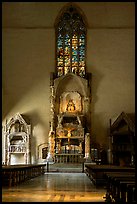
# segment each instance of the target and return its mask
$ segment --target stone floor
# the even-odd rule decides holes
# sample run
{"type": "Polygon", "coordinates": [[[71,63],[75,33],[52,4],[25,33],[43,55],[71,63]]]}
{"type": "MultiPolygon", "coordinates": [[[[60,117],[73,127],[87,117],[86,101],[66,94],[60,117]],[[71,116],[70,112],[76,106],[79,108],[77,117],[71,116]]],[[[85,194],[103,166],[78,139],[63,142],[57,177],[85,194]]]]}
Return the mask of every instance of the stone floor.
{"type": "Polygon", "coordinates": [[[85,173],[70,173],[64,172],[66,173],[58,172],[46,172],[44,175],[34,178],[23,183],[15,187],[9,188],[3,188],[2,191],[2,202],[105,202],[103,196],[105,196],[106,189],[102,188],[96,188],[92,183],[85,173]]]}

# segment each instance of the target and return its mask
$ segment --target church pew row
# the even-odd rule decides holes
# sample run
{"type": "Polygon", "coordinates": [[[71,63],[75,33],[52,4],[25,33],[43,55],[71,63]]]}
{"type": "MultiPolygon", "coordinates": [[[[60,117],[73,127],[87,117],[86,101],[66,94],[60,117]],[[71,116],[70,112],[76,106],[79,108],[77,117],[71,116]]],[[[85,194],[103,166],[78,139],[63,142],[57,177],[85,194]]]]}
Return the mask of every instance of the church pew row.
{"type": "Polygon", "coordinates": [[[7,186],[9,187],[17,185],[25,181],[30,179],[41,175],[45,173],[45,168],[46,164],[39,164],[37,165],[16,165],[2,166],[2,186],[7,186]]]}
{"type": "Polygon", "coordinates": [[[135,172],[135,167],[126,167],[111,165],[96,165],[88,163],[86,164],[85,165],[85,172],[90,179],[91,179],[94,184],[95,185],[97,186],[106,185],[106,177],[104,176],[104,172],[135,172]]]}
{"type": "Polygon", "coordinates": [[[105,200],[107,202],[115,202],[119,203],[120,202],[124,203],[128,202],[129,203],[136,202],[136,198],[135,193],[136,189],[135,184],[135,173],[133,172],[104,172],[105,178],[106,176],[107,183],[106,188],[107,188],[105,200]]]}

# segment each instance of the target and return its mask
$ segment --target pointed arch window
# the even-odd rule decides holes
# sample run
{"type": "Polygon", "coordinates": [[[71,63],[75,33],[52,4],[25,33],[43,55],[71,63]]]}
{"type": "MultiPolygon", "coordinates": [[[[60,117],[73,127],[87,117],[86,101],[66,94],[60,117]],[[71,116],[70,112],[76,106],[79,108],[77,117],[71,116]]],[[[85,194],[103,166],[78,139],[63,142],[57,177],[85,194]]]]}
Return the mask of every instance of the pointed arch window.
{"type": "Polygon", "coordinates": [[[59,77],[66,74],[71,72],[82,77],[85,77],[86,73],[86,64],[85,60],[86,54],[86,27],[81,14],[79,13],[75,7],[71,6],[69,6],[63,13],[60,18],[55,28],[56,30],[56,61],[57,77],[59,77]]]}

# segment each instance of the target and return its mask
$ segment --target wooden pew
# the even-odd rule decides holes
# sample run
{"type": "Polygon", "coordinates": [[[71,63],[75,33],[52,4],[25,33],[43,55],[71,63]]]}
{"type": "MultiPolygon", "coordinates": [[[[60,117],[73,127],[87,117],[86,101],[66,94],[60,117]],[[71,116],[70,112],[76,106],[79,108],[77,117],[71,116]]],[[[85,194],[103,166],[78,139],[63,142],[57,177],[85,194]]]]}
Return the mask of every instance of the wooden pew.
{"type": "Polygon", "coordinates": [[[123,202],[130,202],[130,203],[134,201],[135,199],[135,172],[104,172],[105,178],[106,176],[107,184],[106,201],[123,202]]]}
{"type": "Polygon", "coordinates": [[[87,175],[93,182],[96,186],[105,185],[106,185],[106,178],[104,176],[104,172],[135,172],[135,168],[133,167],[126,167],[111,165],[97,165],[89,164],[85,164],[85,172],[87,175]]]}
{"type": "Polygon", "coordinates": [[[134,202],[136,202],[136,189],[135,185],[136,187],[135,182],[132,184],[127,184],[127,192],[126,199],[127,197],[126,202],[132,203],[131,202],[131,201],[134,202]]]}
{"type": "Polygon", "coordinates": [[[39,164],[37,165],[16,165],[2,166],[2,186],[7,186],[12,187],[10,186],[18,185],[18,184],[23,182],[27,180],[41,175],[45,173],[45,168],[46,164],[39,164]]]}

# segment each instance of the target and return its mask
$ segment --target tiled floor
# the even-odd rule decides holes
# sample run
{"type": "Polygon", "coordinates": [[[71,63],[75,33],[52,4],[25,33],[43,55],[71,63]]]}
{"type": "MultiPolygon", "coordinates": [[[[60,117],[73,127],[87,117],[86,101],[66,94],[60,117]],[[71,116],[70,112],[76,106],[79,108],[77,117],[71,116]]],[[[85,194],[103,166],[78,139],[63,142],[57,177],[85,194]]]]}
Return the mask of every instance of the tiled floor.
{"type": "Polygon", "coordinates": [[[43,174],[45,175],[40,176],[25,182],[15,187],[9,188],[3,188],[2,191],[2,202],[105,202],[104,198],[106,190],[102,188],[96,188],[92,183],[85,173],[72,173],[51,172],[47,173],[43,174]]]}

